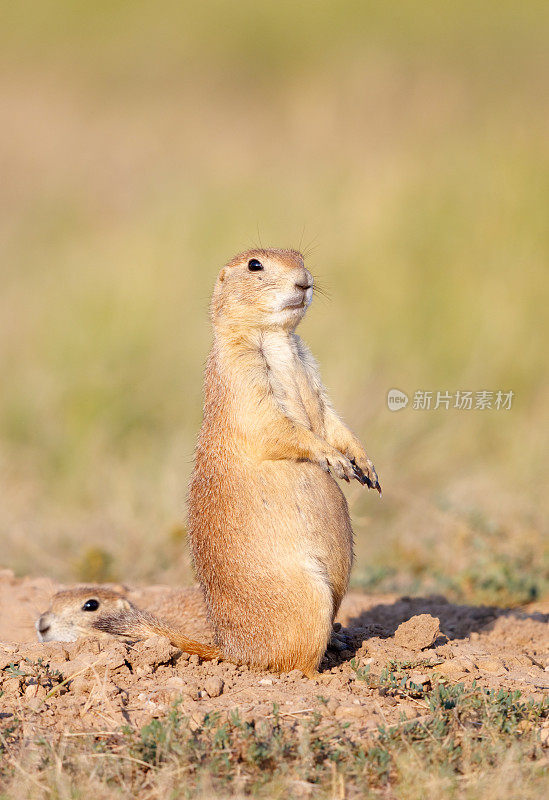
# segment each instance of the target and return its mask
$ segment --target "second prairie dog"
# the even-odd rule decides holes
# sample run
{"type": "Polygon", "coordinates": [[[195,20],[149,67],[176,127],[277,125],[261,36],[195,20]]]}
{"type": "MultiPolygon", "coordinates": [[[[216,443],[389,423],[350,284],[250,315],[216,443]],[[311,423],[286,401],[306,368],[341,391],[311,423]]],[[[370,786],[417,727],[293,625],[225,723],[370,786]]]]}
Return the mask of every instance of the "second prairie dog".
{"type": "Polygon", "coordinates": [[[143,639],[153,635],[167,636],[173,644],[186,652],[196,652],[203,657],[215,657],[218,649],[191,640],[187,635],[190,630],[202,638],[212,634],[206,619],[202,592],[197,587],[164,594],[159,612],[161,616],[139,608],[123,593],[101,586],[82,586],[59,591],[53,596],[47,611],[40,615],[35,624],[39,641],[75,641],[81,637],[96,636],[120,637],[126,639],[143,639]]]}
{"type": "Polygon", "coordinates": [[[214,340],[205,371],[205,407],[189,494],[189,536],[197,576],[204,593],[217,644],[224,658],[278,671],[297,669],[310,676],[316,671],[330,639],[333,621],[348,587],[352,558],[352,532],[347,504],[334,476],[347,480],[355,478],[380,490],[374,467],[356,436],[346,427],[331,406],[309,350],[294,331],[313,299],[313,279],[298,251],[259,248],[236,256],[221,270],[215,286],[211,306],[214,340]]]}

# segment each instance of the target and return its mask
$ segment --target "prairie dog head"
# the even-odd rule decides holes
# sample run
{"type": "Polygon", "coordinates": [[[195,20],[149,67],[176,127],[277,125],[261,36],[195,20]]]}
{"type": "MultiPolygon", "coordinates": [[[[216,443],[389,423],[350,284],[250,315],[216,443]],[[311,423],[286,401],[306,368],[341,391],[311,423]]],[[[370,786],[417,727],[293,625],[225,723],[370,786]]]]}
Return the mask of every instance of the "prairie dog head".
{"type": "Polygon", "coordinates": [[[35,624],[39,641],[43,642],[52,641],[62,641],[66,642],[75,641],[82,636],[101,635],[101,631],[94,626],[97,620],[105,614],[111,614],[132,609],[131,603],[121,594],[112,590],[95,587],[85,587],[76,589],[70,589],[57,592],[52,599],[50,608],[39,617],[35,624]]]}
{"type": "Polygon", "coordinates": [[[262,328],[281,328],[293,330],[301,320],[312,300],[313,292],[313,275],[305,268],[302,254],[295,250],[275,249],[258,249],[247,251],[234,257],[220,272],[215,285],[211,306],[212,320],[216,326],[238,326],[262,328]]]}

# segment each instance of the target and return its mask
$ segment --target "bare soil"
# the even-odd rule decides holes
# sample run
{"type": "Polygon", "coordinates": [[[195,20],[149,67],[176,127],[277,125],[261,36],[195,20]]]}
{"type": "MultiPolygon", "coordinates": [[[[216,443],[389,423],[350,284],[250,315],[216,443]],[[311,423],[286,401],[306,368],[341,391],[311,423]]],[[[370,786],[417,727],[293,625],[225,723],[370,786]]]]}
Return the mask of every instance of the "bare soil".
{"type": "MultiPolygon", "coordinates": [[[[439,596],[407,598],[390,595],[349,594],[338,617],[348,641],[347,649],[328,649],[318,679],[308,680],[296,671],[280,675],[252,670],[229,663],[200,663],[197,657],[179,653],[166,639],[156,637],[132,644],[110,639],[84,639],[74,643],[37,643],[33,624],[38,615],[48,607],[51,594],[62,587],[45,578],[16,578],[8,570],[0,572],[0,714],[3,720],[24,719],[30,732],[36,728],[60,732],[111,732],[123,724],[138,727],[161,715],[179,698],[182,710],[199,725],[206,713],[214,711],[226,716],[237,709],[244,720],[257,720],[270,716],[276,703],[282,716],[301,720],[318,710],[330,723],[330,718],[350,723],[350,730],[362,734],[382,723],[393,724],[404,718],[420,717],[426,710],[421,701],[399,696],[356,678],[356,666],[378,676],[395,661],[412,669],[410,677],[417,685],[429,685],[435,673],[449,682],[475,683],[489,689],[520,690],[523,697],[541,699],[549,688],[549,601],[512,609],[456,605],[439,596]]],[[[185,603],[193,589],[177,591],[157,586],[137,589],[122,586],[135,604],[173,618],[174,602],[185,603]]],[[[212,636],[204,616],[185,626],[193,635],[212,636]]]]}

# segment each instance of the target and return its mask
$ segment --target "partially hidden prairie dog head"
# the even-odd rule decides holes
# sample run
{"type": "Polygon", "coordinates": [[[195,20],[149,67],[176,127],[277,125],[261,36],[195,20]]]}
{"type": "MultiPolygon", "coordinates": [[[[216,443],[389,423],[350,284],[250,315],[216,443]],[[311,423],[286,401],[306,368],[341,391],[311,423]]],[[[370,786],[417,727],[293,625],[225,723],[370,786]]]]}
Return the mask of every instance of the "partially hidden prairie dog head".
{"type": "Polygon", "coordinates": [[[103,617],[130,611],[134,606],[123,595],[113,590],[96,587],[84,587],[59,591],[52,597],[50,608],[39,617],[35,624],[39,641],[43,642],[52,641],[59,641],[70,642],[86,636],[101,636],[101,629],[96,627],[98,620],[103,617]]]}
{"type": "Polygon", "coordinates": [[[211,306],[212,319],[216,327],[231,326],[265,328],[281,327],[292,331],[301,320],[312,300],[313,292],[313,276],[305,267],[302,254],[292,249],[253,249],[235,256],[220,272],[214,290],[211,306]]]}

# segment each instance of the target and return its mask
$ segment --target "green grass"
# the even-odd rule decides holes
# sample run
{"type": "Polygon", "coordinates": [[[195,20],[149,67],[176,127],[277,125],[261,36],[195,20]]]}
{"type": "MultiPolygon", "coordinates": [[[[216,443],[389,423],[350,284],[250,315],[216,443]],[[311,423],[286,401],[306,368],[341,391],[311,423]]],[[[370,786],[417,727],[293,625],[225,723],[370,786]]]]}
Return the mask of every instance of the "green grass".
{"type": "Polygon", "coordinates": [[[545,213],[549,200],[548,106],[545,98],[547,7],[542,2],[442,5],[435,12],[428,3],[258,4],[125,3],[73,3],[51,0],[37,8],[18,3],[0,33],[6,112],[0,139],[7,166],[0,191],[3,205],[0,312],[0,475],[4,491],[0,519],[4,563],[22,574],[44,572],[63,580],[109,578],[179,582],[192,578],[181,527],[195,437],[200,423],[202,370],[209,343],[207,305],[216,272],[229,255],[257,241],[285,246],[314,243],[307,260],[331,299],[317,298],[303,327],[338,409],[366,443],[383,482],[383,502],[352,486],[349,493],[357,541],[356,584],[372,588],[436,589],[473,600],[516,603],[547,592],[547,502],[543,480],[548,442],[546,361],[549,241],[545,213]],[[403,390],[514,390],[512,411],[387,411],[386,391],[395,386],[403,390]]]}

